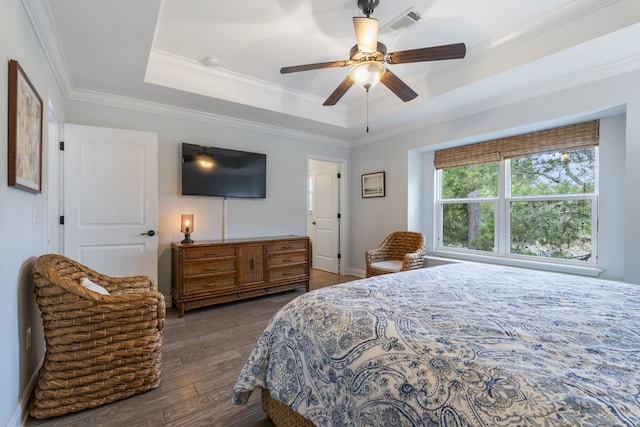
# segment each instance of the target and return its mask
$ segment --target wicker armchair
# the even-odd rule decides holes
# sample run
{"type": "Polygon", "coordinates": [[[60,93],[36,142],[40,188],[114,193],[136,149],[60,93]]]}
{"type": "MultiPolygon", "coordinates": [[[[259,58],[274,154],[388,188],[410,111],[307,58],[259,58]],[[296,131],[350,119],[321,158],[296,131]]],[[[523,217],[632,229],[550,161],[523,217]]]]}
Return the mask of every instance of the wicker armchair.
{"type": "Polygon", "coordinates": [[[423,266],[425,239],[421,233],[404,231],[398,231],[390,234],[384,239],[379,248],[366,251],[366,276],[368,277],[419,268],[423,266]]]}
{"type": "Polygon", "coordinates": [[[158,386],[161,378],[161,359],[162,333],[165,317],[165,299],[151,278],[144,276],[114,278],[100,274],[77,262],[60,255],[50,254],[38,257],[33,268],[34,290],[43,321],[46,350],[44,361],[39,373],[30,410],[31,417],[40,418],[57,416],[94,407],[132,396],[158,386]],[[109,294],[101,294],[86,287],[103,287],[109,294]]]}

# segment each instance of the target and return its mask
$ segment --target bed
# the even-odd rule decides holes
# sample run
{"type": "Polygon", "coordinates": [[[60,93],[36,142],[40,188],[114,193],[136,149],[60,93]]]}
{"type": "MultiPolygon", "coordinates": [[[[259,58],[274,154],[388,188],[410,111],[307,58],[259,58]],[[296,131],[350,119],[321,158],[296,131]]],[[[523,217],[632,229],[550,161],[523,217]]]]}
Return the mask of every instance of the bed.
{"type": "Polygon", "coordinates": [[[276,425],[363,426],[640,426],[640,286],[591,278],[472,263],[458,263],[364,279],[306,293],[287,304],[271,320],[246,363],[234,387],[233,403],[245,404],[253,390],[262,389],[263,406],[276,425]],[[298,420],[282,422],[282,415],[273,416],[272,410],[283,411],[298,420]]]}

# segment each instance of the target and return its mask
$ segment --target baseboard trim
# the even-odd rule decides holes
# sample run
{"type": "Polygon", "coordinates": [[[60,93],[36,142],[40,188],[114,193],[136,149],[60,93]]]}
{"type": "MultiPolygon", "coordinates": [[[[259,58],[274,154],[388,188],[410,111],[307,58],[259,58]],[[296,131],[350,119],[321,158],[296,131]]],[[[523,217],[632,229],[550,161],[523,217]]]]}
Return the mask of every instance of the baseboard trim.
{"type": "Polygon", "coordinates": [[[27,385],[21,394],[19,400],[18,405],[6,425],[8,427],[19,427],[23,425],[27,418],[30,400],[32,394],[37,380],[40,369],[42,367],[44,360],[44,354],[34,371],[27,385]]]}
{"type": "Polygon", "coordinates": [[[362,278],[365,278],[366,276],[366,270],[358,269],[354,268],[350,268],[348,274],[351,275],[362,278]]]}

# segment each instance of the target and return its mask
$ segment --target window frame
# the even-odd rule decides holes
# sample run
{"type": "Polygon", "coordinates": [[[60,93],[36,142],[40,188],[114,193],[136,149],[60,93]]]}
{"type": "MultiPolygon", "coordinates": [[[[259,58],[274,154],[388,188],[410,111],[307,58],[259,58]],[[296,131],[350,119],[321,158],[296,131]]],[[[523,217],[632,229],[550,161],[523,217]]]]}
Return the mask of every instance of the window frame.
{"type": "Polygon", "coordinates": [[[498,161],[499,166],[498,177],[498,197],[459,198],[442,200],[443,182],[442,169],[435,169],[434,216],[435,221],[434,228],[436,234],[434,252],[439,255],[455,257],[470,257],[480,260],[520,260],[549,266],[562,265],[593,268],[598,266],[598,235],[599,169],[600,154],[598,146],[594,146],[595,154],[595,184],[593,193],[554,195],[514,196],[510,195],[511,185],[511,158],[498,161]],[[517,254],[511,253],[511,225],[510,211],[512,202],[554,201],[555,200],[591,200],[591,258],[587,261],[517,254]],[[443,208],[444,204],[471,203],[495,203],[494,248],[493,252],[464,248],[451,248],[443,245],[443,208]]]}

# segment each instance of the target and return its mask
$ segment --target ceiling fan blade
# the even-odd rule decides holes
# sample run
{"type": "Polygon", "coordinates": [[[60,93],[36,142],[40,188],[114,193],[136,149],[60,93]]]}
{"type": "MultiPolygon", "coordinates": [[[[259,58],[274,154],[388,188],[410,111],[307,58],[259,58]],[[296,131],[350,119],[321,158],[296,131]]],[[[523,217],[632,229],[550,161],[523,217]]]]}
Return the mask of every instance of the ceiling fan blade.
{"type": "Polygon", "coordinates": [[[417,97],[419,95],[414,91],[397,76],[387,69],[381,78],[380,82],[386,86],[396,95],[405,102],[407,102],[417,97]]]}
{"type": "Polygon", "coordinates": [[[354,82],[348,75],[327,99],[323,104],[325,106],[331,106],[336,104],[354,83],[354,82]]]}
{"type": "Polygon", "coordinates": [[[337,61],[317,63],[303,65],[284,67],[280,69],[280,73],[283,74],[304,71],[319,69],[338,67],[342,67],[346,66],[351,65],[351,60],[340,60],[342,61],[337,61]]]}
{"type": "Polygon", "coordinates": [[[466,47],[464,43],[453,44],[401,51],[392,52],[387,55],[386,62],[390,64],[398,64],[416,62],[443,60],[464,58],[466,54],[466,47]]]}

